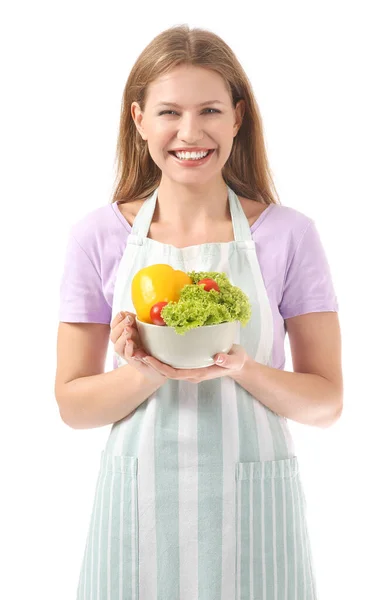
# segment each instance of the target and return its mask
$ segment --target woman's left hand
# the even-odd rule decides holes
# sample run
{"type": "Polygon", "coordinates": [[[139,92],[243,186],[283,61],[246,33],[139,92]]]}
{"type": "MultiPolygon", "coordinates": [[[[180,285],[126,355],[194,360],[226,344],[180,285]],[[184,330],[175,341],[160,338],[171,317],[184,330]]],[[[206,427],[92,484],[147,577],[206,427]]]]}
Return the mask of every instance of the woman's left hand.
{"type": "Polygon", "coordinates": [[[242,346],[234,344],[228,354],[218,354],[214,356],[215,364],[208,367],[193,369],[176,369],[159,361],[155,358],[146,354],[142,351],[133,352],[135,356],[139,356],[143,361],[161,374],[170,379],[183,380],[195,383],[199,383],[203,381],[225,376],[231,377],[235,373],[239,373],[243,368],[249,356],[242,346]]]}

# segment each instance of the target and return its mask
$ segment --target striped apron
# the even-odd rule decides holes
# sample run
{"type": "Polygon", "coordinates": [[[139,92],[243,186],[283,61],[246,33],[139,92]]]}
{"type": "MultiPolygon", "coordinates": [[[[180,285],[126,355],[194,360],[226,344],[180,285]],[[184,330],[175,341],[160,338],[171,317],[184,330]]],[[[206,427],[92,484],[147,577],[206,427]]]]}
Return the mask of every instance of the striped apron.
{"type": "MultiPolygon", "coordinates": [[[[77,600],[316,600],[316,594],[305,512],[305,502],[292,442],[286,420],[268,409],[228,376],[198,383],[169,380],[129,415],[113,425],[102,454],[93,507],[78,587],[77,600]]],[[[252,305],[252,317],[245,327],[239,327],[236,341],[258,362],[270,366],[273,346],[273,319],[249,224],[236,194],[228,186],[228,196],[235,240],[228,243],[209,243],[180,248],[158,242],[147,237],[156,204],[158,189],[143,203],[137,215],[118,269],[113,302],[113,316],[121,310],[135,312],[131,297],[131,281],[137,270],[152,264],[167,263],[177,270],[224,271],[232,282],[248,295],[252,305]]],[[[118,357],[120,366],[127,362],[118,357]]]]}

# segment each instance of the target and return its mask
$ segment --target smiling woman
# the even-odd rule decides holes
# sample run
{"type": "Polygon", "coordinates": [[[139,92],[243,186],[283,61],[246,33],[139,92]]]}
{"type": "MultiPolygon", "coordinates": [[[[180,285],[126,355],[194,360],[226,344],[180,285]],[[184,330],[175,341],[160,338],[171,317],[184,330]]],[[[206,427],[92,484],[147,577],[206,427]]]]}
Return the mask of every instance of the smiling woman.
{"type": "Polygon", "coordinates": [[[124,91],[117,152],[118,172],[113,201],[82,219],[71,232],[61,290],[56,395],[63,420],[75,429],[113,424],[103,453],[78,588],[78,600],[98,598],[228,600],[258,598],[315,600],[313,567],[310,553],[304,499],[298,463],[287,419],[326,428],[338,419],[343,405],[338,308],[327,260],[313,219],[278,202],[269,170],[258,107],[246,74],[229,46],[212,32],[181,26],[164,31],[145,48],[131,70],[124,91]],[[225,274],[234,288],[229,314],[237,310],[241,291],[248,301],[248,319],[238,312],[232,348],[209,358],[216,364],[186,363],[181,349],[177,369],[146,353],[140,334],[147,326],[164,344],[171,323],[212,343],[205,319],[193,328],[193,302],[173,312],[171,271],[183,279],[198,277],[192,294],[216,301],[219,291],[225,295],[225,274]],[[157,272],[152,286],[162,288],[161,297],[144,297],[150,280],[135,285],[148,268],[157,272]],[[285,371],[284,338],[289,333],[294,372],[285,371]],[[114,344],[114,369],[104,373],[104,363],[109,340],[114,344]],[[167,302],[162,323],[158,306],[151,324],[151,312],[158,301],[167,302]]]}
{"type": "Polygon", "coordinates": [[[234,107],[228,88],[222,76],[209,69],[190,65],[182,65],[165,73],[149,84],[146,99],[143,103],[133,102],[131,108],[133,120],[142,139],[147,142],[149,154],[162,173],[161,194],[167,180],[171,179],[181,184],[185,184],[199,182],[201,186],[206,182],[222,179],[221,172],[231,153],[234,138],[240,128],[244,111],[244,100],[239,100],[234,107]],[[179,103],[163,101],[159,102],[159,98],[177,98],[179,103]],[[173,106],[175,110],[158,110],[160,106],[173,106]],[[214,101],[207,100],[200,102],[201,97],[218,98],[214,101]],[[221,105],[221,110],[207,105],[216,103],[221,105]]]}
{"type": "MultiPolygon", "coordinates": [[[[130,73],[124,90],[120,129],[117,146],[117,182],[113,200],[121,204],[149,197],[160,184],[168,152],[177,151],[211,149],[214,155],[205,168],[213,174],[213,169],[222,170],[223,180],[241,197],[258,200],[264,204],[278,203],[278,197],[268,164],[261,115],[247,76],[230,47],[214,33],[196,28],[191,30],[186,27],[174,27],[163,32],[143,50],[130,73]],[[146,178],[139,176],[143,164],[146,164],[146,178]],[[136,148],[136,152],[131,152],[129,148],[136,148]],[[247,149],[248,161],[245,154],[247,149]]],[[[207,182],[206,175],[192,170],[178,168],[175,177],[204,177],[207,182]]],[[[170,168],[176,169],[180,163],[170,163],[170,168]]]]}

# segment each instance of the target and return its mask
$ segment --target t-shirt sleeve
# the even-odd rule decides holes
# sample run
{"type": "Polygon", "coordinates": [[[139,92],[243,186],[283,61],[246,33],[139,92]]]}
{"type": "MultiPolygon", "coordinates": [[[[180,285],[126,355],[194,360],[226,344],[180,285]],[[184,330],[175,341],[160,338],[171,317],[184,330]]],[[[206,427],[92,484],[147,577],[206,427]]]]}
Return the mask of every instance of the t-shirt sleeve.
{"type": "Polygon", "coordinates": [[[289,263],[285,277],[282,297],[279,307],[280,313],[284,319],[312,312],[333,311],[338,312],[338,303],[333,284],[330,268],[327,257],[314,221],[310,220],[301,238],[289,263]]]}
{"type": "Polygon", "coordinates": [[[59,321],[66,322],[85,322],[110,324],[111,318],[111,308],[104,297],[101,277],[94,263],[75,237],[71,231],[69,238],[65,255],[64,266],[60,287],[59,310],[59,321]]]}

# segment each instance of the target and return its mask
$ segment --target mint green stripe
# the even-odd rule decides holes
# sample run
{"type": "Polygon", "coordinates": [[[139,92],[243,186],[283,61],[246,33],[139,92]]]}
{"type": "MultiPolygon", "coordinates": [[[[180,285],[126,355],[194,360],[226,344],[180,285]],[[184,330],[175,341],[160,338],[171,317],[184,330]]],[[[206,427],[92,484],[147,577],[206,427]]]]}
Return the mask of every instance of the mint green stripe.
{"type": "Polygon", "coordinates": [[[131,551],[134,552],[134,559],[132,565],[132,577],[135,578],[135,585],[132,585],[132,600],[139,600],[139,532],[138,509],[138,483],[137,479],[138,473],[138,466],[137,459],[135,459],[130,463],[131,471],[131,475],[130,486],[128,486],[128,494],[130,498],[131,518],[132,529],[129,535],[129,543],[132,539],[134,535],[134,544],[131,542],[131,551]]]}
{"type": "Polygon", "coordinates": [[[300,555],[298,575],[298,581],[299,585],[298,590],[299,598],[302,600],[310,600],[310,598],[307,594],[306,581],[306,560],[304,539],[303,522],[304,522],[302,506],[302,499],[299,490],[298,481],[298,477],[294,479],[295,493],[296,493],[297,511],[296,510],[297,517],[297,527],[300,550],[300,555]]]}
{"type": "Polygon", "coordinates": [[[250,485],[253,484],[253,480],[247,479],[241,483],[241,495],[240,499],[241,505],[241,523],[240,521],[241,535],[240,559],[241,565],[240,571],[241,585],[241,599],[246,599],[250,597],[250,517],[251,508],[250,503],[250,485]]]}
{"type": "MultiPolygon", "coordinates": [[[[267,537],[266,502],[266,485],[265,480],[255,476],[257,463],[244,463],[236,465],[236,478],[237,494],[237,507],[240,503],[241,515],[240,525],[237,519],[237,538],[241,535],[241,545],[237,547],[237,556],[241,564],[240,579],[237,583],[241,591],[240,600],[248,600],[252,597],[264,599],[264,595],[266,572],[266,565],[265,544],[263,548],[263,536],[267,537]],[[251,574],[251,520],[252,518],[252,535],[253,570],[251,574]],[[251,587],[251,577],[253,584],[253,597],[251,587]],[[264,524],[261,520],[264,515],[264,524]]],[[[258,464],[259,470],[265,465],[258,464]]]]}
{"type": "Polygon", "coordinates": [[[113,474],[110,472],[106,472],[102,488],[102,497],[100,513],[98,520],[101,519],[99,526],[98,535],[96,542],[96,573],[97,579],[96,596],[97,600],[100,600],[107,597],[107,550],[108,542],[107,538],[108,528],[108,514],[110,498],[110,491],[113,484],[113,474]]]}
{"type": "Polygon", "coordinates": [[[306,560],[307,576],[307,585],[310,591],[309,593],[312,600],[315,600],[317,596],[315,578],[313,560],[310,544],[309,532],[307,520],[306,507],[306,503],[303,486],[299,474],[298,479],[298,484],[302,502],[303,526],[304,530],[303,535],[304,535],[305,551],[306,560]]]}
{"type": "Polygon", "coordinates": [[[302,578],[304,587],[304,597],[308,600],[312,600],[311,593],[310,581],[309,576],[309,570],[307,549],[305,529],[304,507],[303,502],[302,490],[300,488],[299,476],[297,479],[298,499],[299,510],[300,520],[300,533],[302,540],[302,547],[303,555],[302,568],[303,574],[302,578]]]}
{"type": "Polygon", "coordinates": [[[299,570],[299,577],[301,584],[299,588],[299,595],[302,600],[315,600],[315,585],[309,550],[309,539],[305,513],[305,502],[303,490],[299,475],[296,479],[296,485],[298,506],[299,524],[299,536],[301,540],[302,554],[301,570],[299,570]]]}
{"type": "Polygon", "coordinates": [[[113,501],[111,527],[110,546],[111,546],[110,555],[110,571],[111,575],[110,584],[110,593],[112,600],[114,599],[114,595],[119,598],[120,579],[121,575],[120,571],[121,567],[120,546],[120,523],[121,501],[121,495],[125,485],[124,478],[124,474],[118,474],[114,479],[112,483],[112,491],[113,501]]]}
{"type": "Polygon", "coordinates": [[[270,427],[271,433],[273,440],[273,444],[275,455],[275,460],[279,461],[288,458],[288,450],[285,438],[282,427],[280,421],[281,417],[271,411],[270,409],[266,408],[266,412],[268,421],[270,427]]]}
{"type": "Polygon", "coordinates": [[[123,514],[123,540],[121,540],[122,561],[123,569],[122,575],[123,587],[123,597],[128,600],[138,600],[138,574],[139,570],[138,551],[138,505],[137,472],[138,466],[136,457],[122,456],[113,457],[115,477],[120,479],[120,485],[123,486],[123,510],[121,511],[120,503],[116,503],[116,512],[113,518],[119,523],[121,523],[121,514],[123,514]]]}
{"type": "MultiPolygon", "coordinates": [[[[128,422],[122,426],[125,428],[122,454],[129,456],[137,456],[139,450],[141,431],[145,423],[147,423],[146,412],[150,399],[146,399],[142,404],[138,406],[136,410],[128,422]]],[[[154,394],[158,397],[159,391],[154,394]]]]}
{"type": "Polygon", "coordinates": [[[283,504],[282,508],[283,514],[283,537],[284,559],[283,587],[283,600],[288,600],[289,588],[289,580],[290,574],[289,561],[288,538],[288,507],[290,504],[290,480],[288,481],[283,478],[282,481],[282,496],[283,504]]]}
{"type": "Polygon", "coordinates": [[[307,558],[308,568],[308,579],[310,587],[312,591],[311,596],[312,600],[316,600],[317,596],[315,577],[314,570],[313,558],[311,549],[310,544],[309,534],[306,517],[304,520],[305,533],[306,543],[307,558]]]}
{"type": "Polygon", "coordinates": [[[179,484],[178,447],[178,427],[179,399],[178,392],[179,382],[175,380],[170,380],[167,385],[162,386],[157,393],[157,398],[154,436],[155,454],[155,503],[157,555],[157,579],[158,598],[164,598],[170,600],[180,600],[179,591],[180,564],[179,557],[179,484]]]}
{"type": "MultiPolygon", "coordinates": [[[[265,486],[260,483],[261,493],[261,543],[262,548],[261,551],[263,579],[262,583],[263,591],[263,600],[266,600],[267,596],[267,583],[266,570],[267,568],[266,553],[265,547],[266,549],[267,526],[266,528],[267,521],[265,507],[265,501],[266,503],[265,494],[265,486]]],[[[261,464],[264,478],[264,471],[265,463],[261,464]]]]}
{"type": "Polygon", "coordinates": [[[310,543],[309,531],[308,527],[307,518],[306,499],[305,498],[304,491],[301,479],[299,474],[298,479],[298,484],[300,491],[302,500],[303,520],[304,534],[305,544],[305,548],[307,567],[307,583],[310,589],[310,597],[312,600],[316,600],[317,596],[315,577],[313,559],[310,543]]]}
{"type": "Polygon", "coordinates": [[[215,380],[198,383],[197,434],[198,462],[198,598],[211,598],[211,600],[221,600],[222,556],[222,528],[223,506],[223,450],[222,427],[222,405],[219,382],[215,380]]]}
{"type": "Polygon", "coordinates": [[[235,529],[236,533],[235,538],[236,543],[235,562],[235,579],[236,577],[235,586],[235,590],[236,596],[235,600],[239,600],[240,596],[240,589],[239,566],[239,562],[241,554],[241,545],[239,541],[240,536],[239,533],[240,529],[239,525],[240,513],[240,492],[241,482],[236,479],[235,480],[235,529]]]}
{"type": "MultiPolygon", "coordinates": [[[[239,462],[258,461],[260,457],[258,438],[258,433],[254,411],[254,403],[256,400],[241,386],[235,384],[237,399],[239,435],[239,462]]],[[[261,333],[261,323],[256,286],[253,277],[245,277],[243,280],[242,290],[248,295],[252,305],[252,315],[247,328],[240,326],[240,343],[251,357],[255,356],[257,351],[259,340],[261,333]],[[247,329],[253,331],[253,335],[247,335],[247,329]]],[[[234,282],[239,281],[241,273],[250,273],[250,263],[245,253],[232,252],[229,257],[229,274],[230,280],[234,282]]]]}
{"type": "Polygon", "coordinates": [[[288,593],[288,600],[298,600],[298,585],[297,581],[298,577],[297,572],[297,567],[299,559],[299,544],[296,527],[296,501],[295,478],[294,477],[288,481],[288,499],[286,508],[287,524],[287,545],[288,567],[289,578],[288,593]]]}
{"type": "Polygon", "coordinates": [[[261,482],[257,479],[253,479],[253,487],[254,491],[253,495],[254,501],[254,521],[253,525],[254,547],[254,597],[263,599],[264,580],[263,567],[263,553],[264,551],[263,546],[262,515],[262,505],[261,507],[262,489],[261,482]]]}
{"type": "Polygon", "coordinates": [[[264,502],[265,524],[265,544],[264,548],[265,556],[266,573],[267,595],[269,600],[273,599],[274,581],[274,550],[273,527],[273,515],[275,514],[276,508],[272,492],[271,477],[269,477],[267,472],[265,479],[260,483],[264,488],[264,502]]]}
{"type": "Polygon", "coordinates": [[[96,598],[98,582],[98,546],[99,524],[103,492],[103,488],[106,477],[106,469],[102,460],[101,469],[101,476],[99,482],[97,498],[94,514],[94,518],[92,528],[91,545],[90,549],[91,553],[90,580],[90,596],[92,599],[96,598]]]}
{"type": "Polygon", "coordinates": [[[252,312],[250,320],[246,327],[240,326],[240,343],[247,352],[250,357],[255,357],[256,355],[261,335],[261,321],[259,303],[259,299],[257,293],[256,284],[253,277],[250,276],[251,272],[249,260],[245,252],[238,253],[234,251],[230,257],[229,264],[230,278],[233,283],[235,282],[248,296],[252,305],[252,312]],[[242,285],[240,282],[240,274],[247,274],[242,279],[242,285]]]}
{"type": "Polygon", "coordinates": [[[258,438],[258,433],[254,409],[254,403],[256,400],[245,390],[236,384],[235,383],[237,395],[238,427],[239,445],[239,458],[240,462],[247,462],[258,461],[260,457],[258,438]]]}
{"type": "MultiPolygon", "coordinates": [[[[284,550],[286,542],[285,536],[284,525],[283,499],[286,494],[288,486],[285,477],[277,477],[272,480],[274,483],[276,501],[275,499],[276,532],[276,548],[277,582],[278,600],[284,600],[285,578],[285,555],[284,550]]],[[[284,512],[285,510],[285,504],[284,506],[284,512]]]]}

